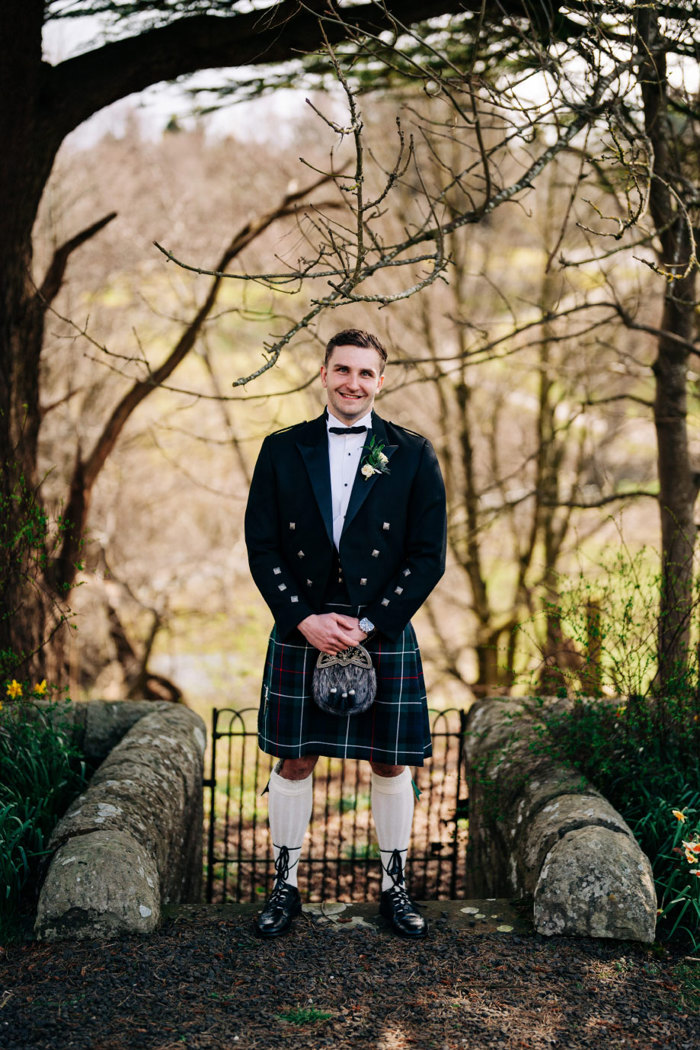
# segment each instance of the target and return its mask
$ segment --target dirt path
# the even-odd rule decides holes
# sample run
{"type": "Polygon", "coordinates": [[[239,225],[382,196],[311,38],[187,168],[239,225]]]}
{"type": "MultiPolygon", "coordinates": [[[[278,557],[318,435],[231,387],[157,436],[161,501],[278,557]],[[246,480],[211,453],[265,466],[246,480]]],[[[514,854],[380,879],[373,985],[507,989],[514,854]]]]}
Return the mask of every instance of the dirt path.
{"type": "Polygon", "coordinates": [[[430,938],[414,945],[395,938],[374,921],[372,905],[354,906],[334,915],[335,922],[306,912],[288,936],[276,942],[261,942],[252,935],[252,905],[188,910],[171,917],[153,937],[98,943],[25,944],[0,950],[0,1047],[4,1050],[228,1050],[235,1048],[370,1047],[378,1050],[478,1048],[627,1048],[697,1050],[700,1042],[699,964],[666,952],[614,942],[540,938],[499,905],[429,904],[430,938]]]}

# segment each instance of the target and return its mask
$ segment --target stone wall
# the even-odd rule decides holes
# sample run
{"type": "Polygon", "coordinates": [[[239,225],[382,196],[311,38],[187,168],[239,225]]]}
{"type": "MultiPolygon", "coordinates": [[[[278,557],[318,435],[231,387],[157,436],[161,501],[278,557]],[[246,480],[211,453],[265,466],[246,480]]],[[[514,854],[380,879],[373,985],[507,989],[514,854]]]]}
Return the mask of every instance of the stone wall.
{"type": "Polygon", "coordinates": [[[88,759],[95,761],[107,753],[83,794],[73,804],[55,829],[49,845],[54,852],[40,895],[35,931],[40,939],[104,937],[122,933],[147,933],[159,923],[163,904],[198,901],[201,890],[203,817],[202,783],[206,730],[201,718],[182,705],[125,702],[118,705],[95,701],[71,706],[74,731],[88,759]]]}
{"type": "Polygon", "coordinates": [[[650,863],[621,816],[579,773],[553,759],[540,744],[543,732],[535,702],[495,698],[476,703],[469,711],[465,747],[470,804],[470,827],[467,860],[467,894],[476,897],[533,897],[536,931],[547,935],[561,934],[628,939],[651,943],[654,939],[657,902],[650,863]]]}

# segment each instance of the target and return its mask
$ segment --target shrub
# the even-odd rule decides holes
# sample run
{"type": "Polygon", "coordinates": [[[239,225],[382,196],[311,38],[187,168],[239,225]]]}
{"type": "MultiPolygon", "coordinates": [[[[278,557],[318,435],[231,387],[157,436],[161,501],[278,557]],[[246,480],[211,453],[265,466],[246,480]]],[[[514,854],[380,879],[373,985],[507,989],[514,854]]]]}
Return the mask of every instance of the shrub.
{"type": "Polygon", "coordinates": [[[697,827],[700,807],[700,704],[696,694],[666,698],[633,698],[623,703],[580,697],[566,705],[542,706],[543,721],[559,753],[589,779],[623,815],[652,864],[660,907],[658,937],[683,939],[695,950],[700,944],[700,878],[691,874],[680,843],[691,838],[700,839],[697,827]],[[683,813],[693,835],[682,835],[681,821],[673,815],[674,810],[683,813]]]}
{"type": "Polygon", "coordinates": [[[631,812],[628,819],[640,845],[651,861],[659,899],[658,935],[663,939],[684,940],[694,951],[700,944],[700,790],[689,789],[679,799],[676,808],[660,797],[650,797],[642,785],[642,798],[639,805],[640,814],[637,818],[631,812]]]}
{"type": "MultiPolygon", "coordinates": [[[[700,877],[691,874],[681,842],[697,841],[700,804],[700,647],[695,630],[688,658],[666,682],[663,696],[658,695],[657,668],[659,577],[658,556],[646,548],[632,554],[622,543],[597,568],[593,582],[582,573],[576,578],[558,580],[558,595],[543,606],[544,619],[558,627],[563,652],[544,652],[536,676],[553,667],[559,673],[551,679],[564,685],[561,703],[542,702],[542,720],[546,728],[536,747],[552,749],[552,739],[557,752],[597,787],[624,816],[652,864],[660,907],[659,938],[682,938],[696,950],[700,944],[700,877]],[[683,833],[682,821],[672,815],[674,811],[684,814],[689,831],[683,833]]],[[[534,638],[544,633],[534,620],[523,628],[534,638]]],[[[700,605],[700,580],[698,581],[693,619],[700,605]]],[[[536,694],[539,686],[530,680],[528,691],[536,694]]]]}
{"type": "Polygon", "coordinates": [[[43,861],[48,855],[47,844],[53,828],[70,803],[86,787],[85,763],[72,740],[63,713],[67,701],[50,703],[46,708],[39,708],[34,701],[46,692],[45,682],[34,689],[28,699],[21,699],[26,688],[14,680],[7,685],[6,694],[11,698],[0,707],[0,938],[11,939],[19,936],[35,899],[43,861]]]}
{"type": "Polygon", "coordinates": [[[640,793],[643,786],[648,797],[680,798],[687,787],[700,782],[700,702],[694,697],[652,698],[633,697],[626,701],[615,702],[577,697],[567,705],[543,706],[543,720],[560,753],[598,787],[616,807],[632,814],[643,797],[640,793]]]}

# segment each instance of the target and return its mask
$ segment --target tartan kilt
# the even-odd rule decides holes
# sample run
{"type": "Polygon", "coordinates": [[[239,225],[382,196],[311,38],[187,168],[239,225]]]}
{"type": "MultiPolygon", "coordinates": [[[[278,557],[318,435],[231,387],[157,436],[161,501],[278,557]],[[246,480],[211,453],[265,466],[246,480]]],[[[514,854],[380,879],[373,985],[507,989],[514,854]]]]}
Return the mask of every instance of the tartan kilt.
{"type": "Polygon", "coordinates": [[[296,630],[286,642],[279,641],[275,627],[270,636],[264,670],[258,724],[259,745],[262,751],[280,758],[297,758],[308,754],[353,759],[362,759],[395,765],[421,766],[432,753],[431,735],[421,658],[413,626],[409,623],[395,643],[378,634],[362,644],[370,653],[377,677],[377,695],[374,703],[363,713],[339,717],[325,712],[315,704],[312,693],[312,678],[319,652],[296,630]]]}

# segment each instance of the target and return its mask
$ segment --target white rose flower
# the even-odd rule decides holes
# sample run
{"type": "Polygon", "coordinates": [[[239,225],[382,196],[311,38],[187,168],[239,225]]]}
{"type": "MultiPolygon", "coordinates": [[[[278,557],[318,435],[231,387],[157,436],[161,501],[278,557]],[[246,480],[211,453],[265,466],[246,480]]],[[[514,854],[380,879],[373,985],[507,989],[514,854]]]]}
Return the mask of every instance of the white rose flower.
{"type": "Polygon", "coordinates": [[[369,464],[365,464],[361,469],[362,475],[368,480],[375,472],[374,468],[369,464]]]}
{"type": "Polygon", "coordinates": [[[385,466],[386,465],[388,461],[388,457],[384,454],[383,453],[379,453],[378,458],[378,460],[381,466],[385,466]]]}

